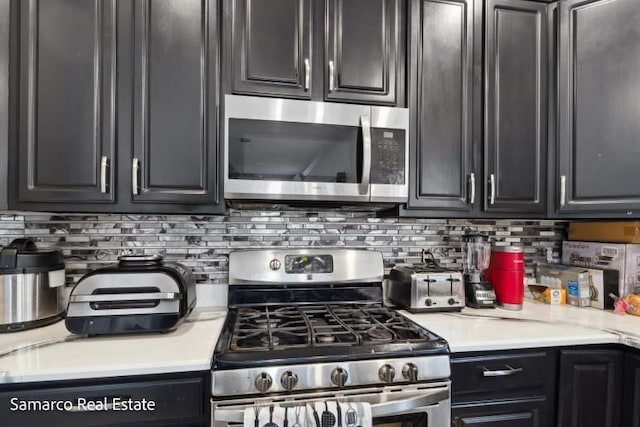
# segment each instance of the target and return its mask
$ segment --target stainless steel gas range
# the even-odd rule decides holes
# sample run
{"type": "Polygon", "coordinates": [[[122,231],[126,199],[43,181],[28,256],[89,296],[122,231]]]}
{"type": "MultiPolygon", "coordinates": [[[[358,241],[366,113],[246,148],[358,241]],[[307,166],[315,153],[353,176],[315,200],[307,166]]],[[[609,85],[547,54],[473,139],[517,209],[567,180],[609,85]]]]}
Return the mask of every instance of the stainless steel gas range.
{"type": "Polygon", "coordinates": [[[373,426],[446,427],[450,426],[450,376],[449,349],[446,341],[382,304],[383,263],[381,254],[375,251],[340,249],[280,249],[232,252],[229,259],[229,313],[214,355],[212,375],[212,426],[217,427],[243,424],[245,408],[291,407],[323,405],[328,401],[345,404],[365,402],[370,404],[373,426]]]}

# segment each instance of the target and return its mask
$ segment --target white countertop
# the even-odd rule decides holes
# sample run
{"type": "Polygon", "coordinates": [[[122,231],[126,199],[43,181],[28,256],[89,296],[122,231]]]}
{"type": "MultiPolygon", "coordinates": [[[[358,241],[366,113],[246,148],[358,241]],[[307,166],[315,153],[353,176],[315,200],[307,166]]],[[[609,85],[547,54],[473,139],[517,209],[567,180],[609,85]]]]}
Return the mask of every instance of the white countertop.
{"type": "Polygon", "coordinates": [[[515,311],[500,309],[477,309],[465,308],[459,313],[436,313],[414,314],[403,311],[404,315],[447,340],[452,352],[486,351],[542,347],[620,343],[640,348],[640,317],[628,315],[621,315],[593,308],[580,308],[567,305],[549,305],[525,299],[523,310],[515,311]]]}
{"type": "Polygon", "coordinates": [[[0,383],[11,383],[78,379],[210,370],[215,345],[226,317],[226,309],[197,307],[186,320],[175,331],[167,333],[132,334],[124,336],[88,337],[73,335],[66,330],[63,320],[46,327],[0,335],[0,383]]]}

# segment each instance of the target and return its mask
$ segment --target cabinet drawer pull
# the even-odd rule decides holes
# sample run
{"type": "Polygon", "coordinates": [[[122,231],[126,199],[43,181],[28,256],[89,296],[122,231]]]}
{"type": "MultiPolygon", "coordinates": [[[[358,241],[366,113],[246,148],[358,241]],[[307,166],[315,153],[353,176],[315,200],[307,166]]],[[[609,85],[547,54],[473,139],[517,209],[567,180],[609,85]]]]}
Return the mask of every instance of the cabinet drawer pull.
{"type": "Polygon", "coordinates": [[[484,377],[495,377],[508,376],[523,372],[523,368],[514,368],[509,365],[505,366],[509,369],[501,370],[490,370],[483,366],[483,373],[482,373],[484,377]]]}
{"type": "Polygon", "coordinates": [[[475,174],[471,173],[469,177],[470,193],[470,203],[472,206],[475,202],[475,186],[476,188],[475,181],[475,174]]]}
{"type": "Polygon", "coordinates": [[[495,178],[495,174],[490,174],[490,197],[489,201],[490,205],[494,205],[495,203],[496,183],[495,178]]]}
{"type": "Polygon", "coordinates": [[[560,207],[564,207],[565,206],[566,198],[566,177],[567,176],[563,175],[560,178],[560,207]]]}
{"type": "Polygon", "coordinates": [[[304,62],[305,70],[304,88],[305,90],[309,90],[310,86],[310,77],[311,71],[310,66],[310,62],[308,58],[305,58],[304,62]]]}
{"type": "Polygon", "coordinates": [[[104,194],[105,193],[107,193],[107,174],[108,162],[108,158],[107,156],[103,156],[101,157],[100,168],[100,192],[104,194]]]}
{"type": "Polygon", "coordinates": [[[135,157],[132,162],[132,191],[133,195],[135,195],[139,194],[138,178],[139,170],[139,160],[135,157]]]}
{"type": "Polygon", "coordinates": [[[334,61],[330,60],[329,63],[329,92],[333,92],[335,89],[335,72],[334,61]]]}

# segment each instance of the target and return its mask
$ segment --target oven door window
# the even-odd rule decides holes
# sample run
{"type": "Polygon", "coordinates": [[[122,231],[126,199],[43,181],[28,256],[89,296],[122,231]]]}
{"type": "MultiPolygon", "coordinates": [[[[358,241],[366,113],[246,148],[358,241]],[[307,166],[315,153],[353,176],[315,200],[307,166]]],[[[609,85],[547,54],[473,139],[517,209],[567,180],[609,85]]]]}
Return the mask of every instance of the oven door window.
{"type": "Polygon", "coordinates": [[[236,119],[231,118],[228,122],[228,162],[229,178],[248,180],[306,182],[331,183],[359,183],[361,174],[362,162],[362,132],[359,126],[330,125],[262,120],[236,119]]]}
{"type": "Polygon", "coordinates": [[[429,427],[428,418],[428,413],[415,413],[413,414],[400,415],[394,416],[373,418],[372,427],[429,427]]]}

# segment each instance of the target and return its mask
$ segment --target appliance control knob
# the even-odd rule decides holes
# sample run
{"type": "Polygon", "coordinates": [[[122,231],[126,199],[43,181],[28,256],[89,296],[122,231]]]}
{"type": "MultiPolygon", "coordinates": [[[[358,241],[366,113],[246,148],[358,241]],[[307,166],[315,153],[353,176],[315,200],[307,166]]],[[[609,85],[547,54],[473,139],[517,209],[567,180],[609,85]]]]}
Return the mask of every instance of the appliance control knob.
{"type": "Polygon", "coordinates": [[[256,388],[260,393],[264,393],[270,389],[273,383],[272,377],[267,373],[265,372],[261,372],[255,379],[254,384],[256,388]]]}
{"type": "Polygon", "coordinates": [[[411,363],[408,363],[404,365],[402,372],[403,377],[407,380],[411,382],[416,382],[418,379],[418,368],[415,364],[411,363]]]}
{"type": "Polygon", "coordinates": [[[287,371],[282,374],[282,375],[280,380],[282,385],[285,390],[290,391],[297,385],[298,381],[298,375],[291,371],[287,371]]]}
{"type": "Polygon", "coordinates": [[[379,377],[383,382],[388,383],[392,383],[395,376],[395,370],[392,365],[386,364],[382,366],[381,366],[378,372],[379,373],[379,377]]]}
{"type": "Polygon", "coordinates": [[[348,372],[342,368],[339,367],[334,369],[331,373],[331,382],[335,385],[339,387],[344,387],[348,379],[348,372]]]}
{"type": "Polygon", "coordinates": [[[432,301],[429,297],[427,300],[426,298],[425,305],[429,307],[430,306],[432,305],[432,301]]]}
{"type": "Polygon", "coordinates": [[[448,301],[448,304],[451,305],[452,305],[456,304],[456,300],[454,298],[450,298],[448,301]]]}

